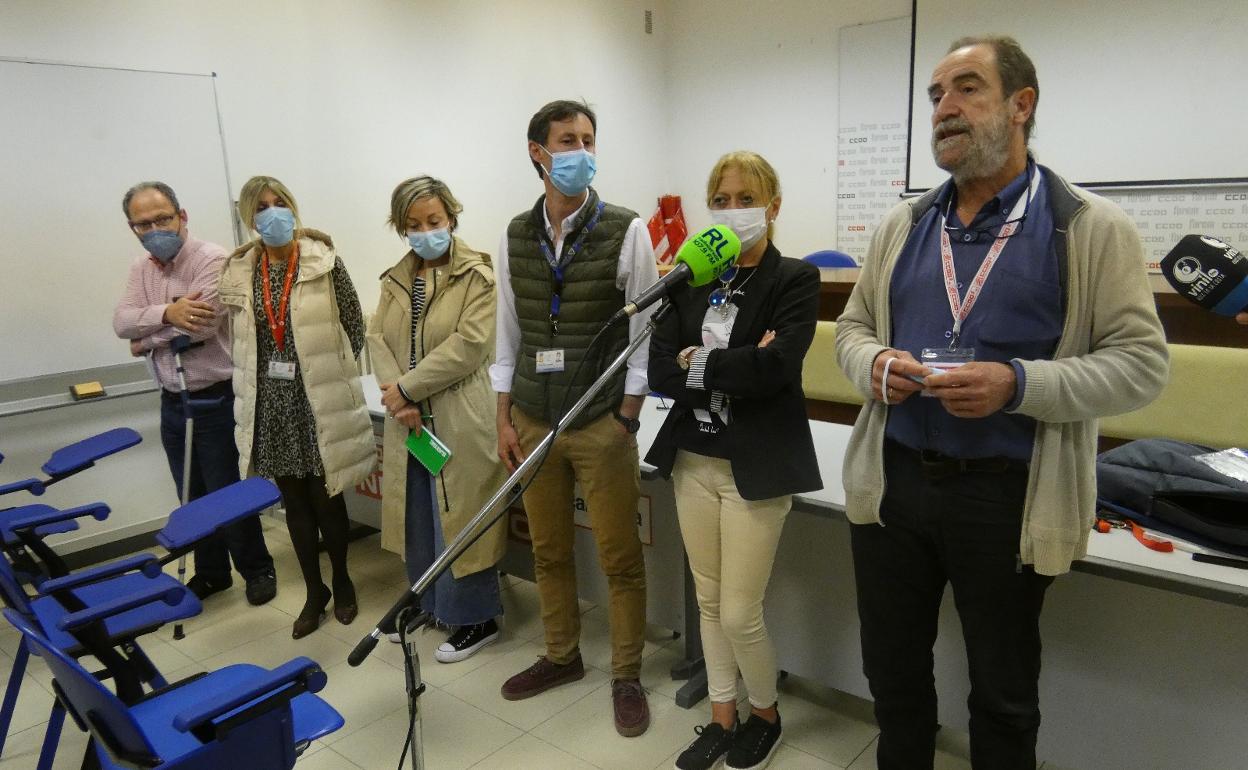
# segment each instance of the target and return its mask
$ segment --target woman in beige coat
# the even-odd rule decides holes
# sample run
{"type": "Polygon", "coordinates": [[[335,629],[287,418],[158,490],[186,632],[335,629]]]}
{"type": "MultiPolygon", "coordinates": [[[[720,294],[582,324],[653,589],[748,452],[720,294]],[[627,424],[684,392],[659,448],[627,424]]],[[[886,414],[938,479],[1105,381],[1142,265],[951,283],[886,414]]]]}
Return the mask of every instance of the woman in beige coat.
{"type": "MultiPolygon", "coordinates": [[[[409,580],[415,582],[507,477],[495,451],[494,396],[486,376],[495,336],[495,280],[488,255],[474,251],[452,235],[462,208],[443,182],[424,175],[401,182],[392,195],[390,224],[413,248],[382,277],[381,298],[366,335],[388,417],[384,439],[382,547],[404,552],[409,580]],[[451,458],[434,477],[404,446],[410,432],[418,436],[423,429],[431,432],[451,449],[451,458]]],[[[434,654],[443,663],[461,661],[499,638],[496,618],[501,612],[497,566],[505,547],[505,529],[500,522],[483,535],[422,598],[422,610],[454,631],[434,654]]]]}
{"type": "Polygon", "coordinates": [[[237,249],[225,263],[218,297],[231,315],[235,428],[242,476],[254,474],[273,479],[281,491],[288,530],[307,590],[306,603],[293,625],[292,636],[298,639],[316,630],[332,597],[336,620],[348,625],[358,613],[355,590],[347,570],[348,522],[342,491],[368,475],[375,464],[375,443],[355,360],[365,341],[359,298],[329,236],[300,226],[297,205],[290,191],[273,177],[252,177],[240,191],[238,210],[243,223],[261,237],[237,249]],[[332,568],[332,590],[322,582],[317,543],[323,540],[332,568]]]}

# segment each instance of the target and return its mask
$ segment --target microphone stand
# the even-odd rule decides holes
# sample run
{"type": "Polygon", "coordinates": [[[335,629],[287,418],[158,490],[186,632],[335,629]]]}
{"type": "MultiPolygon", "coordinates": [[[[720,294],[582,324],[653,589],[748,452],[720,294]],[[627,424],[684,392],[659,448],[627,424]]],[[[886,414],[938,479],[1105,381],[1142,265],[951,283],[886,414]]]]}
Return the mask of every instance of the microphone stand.
{"type": "MultiPolygon", "coordinates": [[[[645,327],[594,381],[584,395],[577,401],[460,532],[399,600],[383,616],[375,628],[358,643],[348,657],[349,666],[359,666],[374,649],[383,632],[380,628],[395,624],[395,619],[409,607],[418,612],[421,598],[450,566],[507,511],[501,506],[504,500],[518,491],[521,479],[539,464],[551,447],[556,437],[571,424],[606,385],[609,379],[624,365],[635,350],[647,340],[670,309],[670,304],[665,298],[663,304],[652,314],[645,327]]],[[[414,644],[404,644],[408,659],[406,686],[408,692],[412,742],[411,761],[412,770],[424,770],[423,749],[419,697],[426,689],[420,677],[419,657],[414,644]]]]}

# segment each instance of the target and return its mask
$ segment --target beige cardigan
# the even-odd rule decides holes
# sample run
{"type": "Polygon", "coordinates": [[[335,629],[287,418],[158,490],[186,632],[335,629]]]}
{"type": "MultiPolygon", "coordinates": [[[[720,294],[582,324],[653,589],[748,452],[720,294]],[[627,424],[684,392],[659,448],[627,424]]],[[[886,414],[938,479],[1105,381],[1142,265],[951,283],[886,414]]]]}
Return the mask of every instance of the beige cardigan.
{"type": "MultiPolygon", "coordinates": [[[[1054,360],[1021,361],[1026,379],[1024,396],[1016,412],[1035,418],[1037,426],[1020,538],[1020,558],[1044,575],[1068,572],[1071,562],[1085,555],[1095,510],[1097,418],[1139,409],[1157,397],[1168,379],[1168,352],[1144,266],[1143,248],[1133,225],[1114,203],[1072,186],[1044,167],[1061,259],[1065,250],[1066,314],[1054,360]]],[[[893,268],[920,211],[931,199],[931,195],[899,204],[886,217],[873,236],[861,275],[836,326],[837,362],[867,400],[854,424],[843,467],[847,517],[855,524],[877,523],[885,486],[882,451],[888,407],[872,398],[871,376],[874,359],[891,344],[890,291],[893,268]]]]}
{"type": "MultiPolygon", "coordinates": [[[[299,360],[303,381],[316,423],[317,443],[326,475],[325,481],[328,494],[336,495],[369,475],[376,463],[376,450],[372,427],[350,342],[340,324],[330,276],[337,256],[329,236],[307,229],[299,231],[299,272],[290,298],[291,322],[299,342],[299,360]]],[[[236,442],[239,450],[241,475],[250,475],[255,422],[257,363],[256,321],[252,297],[252,274],[259,258],[258,240],[237,249],[226,262],[219,287],[219,299],[229,312],[234,366],[233,381],[236,442]]]]}

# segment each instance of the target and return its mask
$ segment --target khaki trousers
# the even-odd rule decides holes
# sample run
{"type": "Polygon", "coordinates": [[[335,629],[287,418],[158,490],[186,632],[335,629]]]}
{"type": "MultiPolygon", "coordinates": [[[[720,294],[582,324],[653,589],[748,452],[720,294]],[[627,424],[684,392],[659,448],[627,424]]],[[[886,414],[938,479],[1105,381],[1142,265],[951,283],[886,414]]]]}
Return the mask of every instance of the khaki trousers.
{"type": "MultiPolygon", "coordinates": [[[[523,497],[532,543],[548,660],[558,664],[568,664],[579,654],[580,620],[574,556],[575,532],[573,503],[574,481],[579,483],[584,496],[602,570],[608,579],[609,601],[608,612],[612,645],[612,676],[617,679],[639,679],[646,615],[646,594],[644,558],[637,528],[637,507],[640,491],[638,448],[635,436],[627,435],[609,412],[583,427],[566,431],[557,438],[540,470],[523,497]]],[[[552,428],[544,422],[532,419],[517,407],[512,409],[512,419],[526,456],[552,428]]]]}
{"type": "Polygon", "coordinates": [[[744,500],[738,493],[729,461],[679,450],[672,473],[679,522],[697,594],[709,696],[712,703],[735,702],[738,668],[744,681],[752,707],[767,708],[776,703],[777,662],[774,648],[764,623],[763,603],[783,525],[791,504],[791,495],[757,501],[744,500]]]}

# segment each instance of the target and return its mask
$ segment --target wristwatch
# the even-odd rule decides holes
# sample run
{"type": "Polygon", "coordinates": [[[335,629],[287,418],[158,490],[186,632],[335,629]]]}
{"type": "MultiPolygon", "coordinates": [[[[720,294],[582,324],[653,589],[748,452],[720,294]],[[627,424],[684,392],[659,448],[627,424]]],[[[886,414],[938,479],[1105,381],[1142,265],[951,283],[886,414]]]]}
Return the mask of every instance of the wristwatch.
{"type": "Polygon", "coordinates": [[[686,370],[690,369],[692,354],[698,350],[698,346],[690,346],[681,351],[676,357],[677,362],[682,370],[686,370]]]}
{"type": "Polygon", "coordinates": [[[636,434],[640,427],[640,420],[636,418],[630,418],[623,415],[617,411],[613,411],[614,418],[621,423],[629,434],[636,434]]]}

